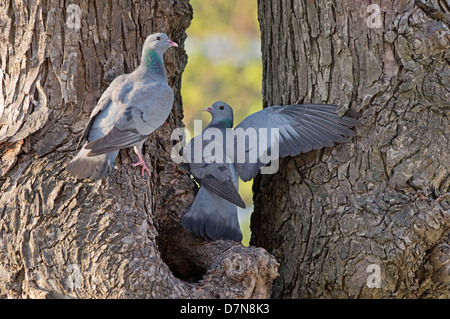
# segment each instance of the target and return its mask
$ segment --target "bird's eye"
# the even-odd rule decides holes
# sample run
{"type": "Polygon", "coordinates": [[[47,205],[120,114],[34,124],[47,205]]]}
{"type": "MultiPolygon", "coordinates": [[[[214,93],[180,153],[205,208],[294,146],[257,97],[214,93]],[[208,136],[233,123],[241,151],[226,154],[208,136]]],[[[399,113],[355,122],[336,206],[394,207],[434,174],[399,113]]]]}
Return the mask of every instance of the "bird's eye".
{"type": "Polygon", "coordinates": [[[221,111],[222,110],[224,109],[224,106],[221,106],[219,107],[221,111]]]}
{"type": "Polygon", "coordinates": [[[157,41],[160,41],[161,39],[160,35],[159,37],[158,35],[156,38],[157,41]]]}

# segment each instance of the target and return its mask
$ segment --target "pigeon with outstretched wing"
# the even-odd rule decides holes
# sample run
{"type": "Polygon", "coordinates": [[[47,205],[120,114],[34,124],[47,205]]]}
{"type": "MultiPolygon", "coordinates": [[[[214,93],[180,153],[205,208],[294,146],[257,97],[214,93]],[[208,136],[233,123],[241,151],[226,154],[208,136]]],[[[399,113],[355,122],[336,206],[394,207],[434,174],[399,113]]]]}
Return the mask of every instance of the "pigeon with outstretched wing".
{"type": "Polygon", "coordinates": [[[335,112],[337,107],[332,105],[302,104],[268,107],[247,117],[233,129],[233,109],[225,102],[217,102],[204,110],[211,113],[212,120],[202,133],[191,140],[187,146],[184,156],[187,167],[199,184],[200,188],[189,210],[182,218],[182,225],[203,238],[241,241],[242,237],[237,214],[237,206],[245,208],[244,203],[238,192],[238,177],[247,182],[254,178],[273,158],[274,153],[278,157],[293,156],[326,147],[331,147],[337,142],[346,142],[345,136],[353,136],[357,135],[351,128],[360,124],[355,118],[348,116],[339,117],[335,112]]]}

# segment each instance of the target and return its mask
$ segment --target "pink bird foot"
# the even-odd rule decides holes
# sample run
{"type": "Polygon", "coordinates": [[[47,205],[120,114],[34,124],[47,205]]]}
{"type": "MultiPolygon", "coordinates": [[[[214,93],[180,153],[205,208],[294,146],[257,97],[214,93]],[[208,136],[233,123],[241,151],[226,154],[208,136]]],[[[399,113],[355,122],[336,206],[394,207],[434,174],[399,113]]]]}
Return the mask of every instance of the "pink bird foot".
{"type": "Polygon", "coordinates": [[[141,173],[142,177],[144,177],[144,173],[147,172],[151,177],[151,173],[149,169],[146,165],[144,160],[141,154],[139,153],[137,153],[139,161],[131,165],[134,167],[138,166],[142,166],[141,173]]]}

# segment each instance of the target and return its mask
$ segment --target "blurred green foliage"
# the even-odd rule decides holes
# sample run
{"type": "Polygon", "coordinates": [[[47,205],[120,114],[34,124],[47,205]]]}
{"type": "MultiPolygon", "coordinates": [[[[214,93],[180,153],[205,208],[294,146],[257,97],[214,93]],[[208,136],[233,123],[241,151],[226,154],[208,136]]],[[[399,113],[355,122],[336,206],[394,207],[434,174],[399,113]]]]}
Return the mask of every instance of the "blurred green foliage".
{"type": "MultiPolygon", "coordinates": [[[[260,47],[260,35],[257,17],[257,1],[219,0],[191,0],[194,16],[192,23],[187,32],[188,36],[185,47],[188,55],[188,63],[183,74],[182,87],[183,106],[184,110],[184,122],[193,137],[193,120],[202,119],[205,127],[210,120],[210,115],[200,110],[219,100],[226,102],[233,107],[235,125],[248,115],[261,109],[261,95],[262,69],[260,47]]],[[[249,217],[253,203],[252,198],[251,182],[245,183],[240,181],[240,193],[248,208],[244,210],[239,210],[240,219],[244,237],[243,243],[247,246],[250,238],[249,217]]]]}

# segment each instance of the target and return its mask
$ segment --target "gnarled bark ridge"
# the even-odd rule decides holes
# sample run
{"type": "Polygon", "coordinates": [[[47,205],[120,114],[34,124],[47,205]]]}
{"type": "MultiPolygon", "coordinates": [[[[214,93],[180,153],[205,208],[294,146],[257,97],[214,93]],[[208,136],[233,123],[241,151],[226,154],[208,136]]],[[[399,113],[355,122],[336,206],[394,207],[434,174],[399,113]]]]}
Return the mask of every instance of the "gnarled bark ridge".
{"type": "Polygon", "coordinates": [[[343,113],[350,108],[361,113],[364,125],[357,129],[358,137],[335,147],[283,160],[278,174],[261,176],[254,185],[255,209],[252,218],[252,243],[265,248],[280,261],[280,276],[274,282],[273,297],[298,298],[449,298],[450,244],[449,240],[450,212],[447,194],[450,190],[450,127],[448,118],[449,106],[449,11],[445,1],[379,1],[372,4],[352,1],[259,0],[259,17],[262,36],[264,105],[299,103],[326,103],[340,105],[343,113]]]}
{"type": "Polygon", "coordinates": [[[116,1],[96,2],[81,0],[74,4],[50,0],[46,1],[6,1],[1,9],[0,84],[0,297],[21,298],[152,298],[171,298],[266,297],[276,273],[277,262],[262,248],[246,248],[239,244],[221,241],[211,243],[199,239],[183,230],[180,224],[180,216],[190,205],[194,197],[193,181],[169,157],[174,142],[169,140],[173,129],[182,125],[182,107],[180,93],[181,75],[188,58],[182,48],[166,52],[165,61],[170,84],[175,93],[175,104],[168,121],[148,139],[144,147],[145,160],[153,171],[151,178],[142,178],[139,171],[131,166],[135,158],[132,149],[122,150],[115,163],[116,169],[107,179],[95,182],[76,180],[65,171],[65,166],[76,153],[75,146],[92,110],[102,93],[116,76],[133,70],[139,64],[142,45],[148,35],[155,32],[165,32],[175,41],[182,44],[192,17],[192,9],[187,1],[116,1]]]}

